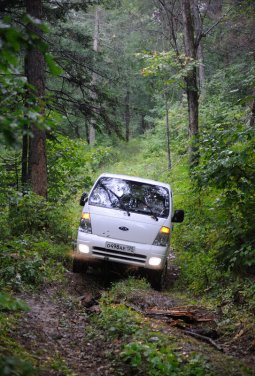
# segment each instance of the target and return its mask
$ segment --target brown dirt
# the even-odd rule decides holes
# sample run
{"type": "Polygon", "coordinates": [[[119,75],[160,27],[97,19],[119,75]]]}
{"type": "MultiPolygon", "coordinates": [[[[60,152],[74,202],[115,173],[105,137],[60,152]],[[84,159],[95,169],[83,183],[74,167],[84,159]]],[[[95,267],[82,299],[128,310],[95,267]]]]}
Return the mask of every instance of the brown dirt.
{"type": "Polygon", "coordinates": [[[29,305],[31,310],[21,318],[15,336],[24,346],[37,360],[37,366],[40,370],[39,375],[61,375],[59,371],[50,370],[49,365],[53,360],[59,358],[64,359],[67,366],[72,370],[79,375],[89,375],[93,376],[110,375],[112,371],[105,360],[105,351],[100,342],[91,342],[86,339],[86,327],[88,327],[89,317],[81,303],[81,296],[91,295],[96,296],[101,289],[97,281],[89,276],[83,276],[67,272],[65,284],[49,286],[38,293],[32,295],[24,294],[20,297],[29,305]]]}
{"type": "MultiPolygon", "coordinates": [[[[68,368],[78,375],[99,376],[115,375],[107,354],[110,349],[106,349],[104,339],[99,337],[91,342],[88,338],[87,332],[90,327],[90,311],[98,311],[97,300],[104,289],[108,287],[113,279],[120,278],[112,275],[109,279],[95,272],[89,273],[84,276],[67,272],[65,282],[51,286],[46,286],[42,291],[32,294],[22,294],[22,299],[26,301],[31,308],[30,312],[22,315],[17,329],[13,335],[36,358],[39,375],[62,375],[60,367],[54,370],[48,365],[57,359],[64,359],[68,368]]],[[[222,357],[222,363],[226,362],[225,354],[242,359],[251,369],[250,373],[231,372],[225,375],[255,375],[255,343],[250,330],[237,326],[235,331],[227,336],[217,327],[221,317],[218,312],[211,312],[202,307],[192,306],[185,306],[187,309],[195,311],[202,317],[211,317],[213,321],[203,322],[187,322],[182,319],[175,320],[168,317],[150,317],[152,327],[180,338],[183,351],[197,351],[214,359],[222,357]],[[218,351],[213,345],[214,342],[222,348],[223,352],[218,351]],[[194,338],[187,332],[193,332],[202,338],[194,338]],[[205,342],[202,337],[210,338],[213,343],[205,342]]],[[[172,298],[169,292],[161,293],[152,290],[146,292],[139,292],[129,297],[129,302],[134,308],[144,313],[153,310],[168,310],[177,306],[183,306],[183,302],[172,298]]],[[[220,374],[219,370],[214,374],[220,374]]],[[[111,350],[114,351],[114,344],[111,350]]]]}

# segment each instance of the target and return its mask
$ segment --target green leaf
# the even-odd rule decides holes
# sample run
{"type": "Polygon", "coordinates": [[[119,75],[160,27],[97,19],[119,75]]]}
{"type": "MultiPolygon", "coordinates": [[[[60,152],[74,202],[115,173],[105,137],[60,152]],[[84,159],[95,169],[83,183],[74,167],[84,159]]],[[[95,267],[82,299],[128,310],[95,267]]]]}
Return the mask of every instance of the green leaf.
{"type": "Polygon", "coordinates": [[[0,292],[0,311],[20,311],[18,310],[28,311],[29,309],[28,305],[19,299],[15,298],[14,298],[8,294],[0,292]]]}
{"type": "Polygon", "coordinates": [[[53,58],[50,54],[45,54],[45,59],[48,66],[50,70],[51,74],[55,75],[55,76],[59,75],[63,72],[62,68],[58,65],[56,63],[53,58]]]}

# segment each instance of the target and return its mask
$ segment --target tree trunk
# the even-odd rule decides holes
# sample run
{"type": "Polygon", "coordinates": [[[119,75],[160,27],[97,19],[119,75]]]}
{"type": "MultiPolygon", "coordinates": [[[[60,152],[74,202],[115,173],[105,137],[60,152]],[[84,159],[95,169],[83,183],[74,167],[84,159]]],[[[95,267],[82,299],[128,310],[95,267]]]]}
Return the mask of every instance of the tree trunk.
{"type": "Polygon", "coordinates": [[[198,59],[200,63],[198,69],[198,74],[199,84],[200,92],[203,92],[204,94],[205,75],[205,71],[204,60],[203,49],[201,41],[197,49],[197,59],[198,59]]]}
{"type": "MultiPolygon", "coordinates": [[[[190,166],[193,167],[199,163],[198,138],[198,120],[199,98],[197,82],[197,74],[196,67],[193,67],[188,74],[186,78],[186,88],[188,104],[189,130],[189,135],[191,139],[190,150],[190,166]]],[[[191,5],[189,0],[182,0],[182,13],[184,32],[184,37],[185,55],[195,60],[196,58],[195,33],[194,30],[194,21],[192,15],[191,9],[191,5]]]]}
{"type": "MultiPolygon", "coordinates": [[[[32,191],[44,197],[47,197],[47,171],[46,148],[46,135],[45,131],[37,128],[35,124],[31,124],[32,138],[31,136],[30,144],[28,169],[27,171],[31,170],[31,181],[32,191]]],[[[41,107],[41,113],[45,112],[44,111],[43,99],[45,91],[45,73],[44,58],[40,50],[33,47],[27,51],[26,60],[26,71],[28,82],[33,88],[31,92],[37,100],[37,104],[41,107]]],[[[26,10],[29,15],[36,19],[42,19],[42,0],[26,0],[26,10]]],[[[30,32],[40,37],[43,34],[35,24],[28,26],[30,32]]]]}
{"type": "Polygon", "coordinates": [[[89,145],[90,142],[89,135],[90,125],[88,125],[87,121],[85,124],[85,134],[86,140],[89,145]]]}
{"type": "Polygon", "coordinates": [[[145,115],[143,114],[141,114],[141,119],[140,123],[141,133],[144,133],[145,129],[145,115]]]}
{"type": "Polygon", "coordinates": [[[124,114],[125,122],[125,138],[126,142],[128,142],[130,137],[130,103],[129,105],[130,94],[129,90],[127,90],[125,100],[125,116],[124,114]]]}
{"type": "Polygon", "coordinates": [[[78,123],[76,123],[74,127],[74,131],[77,138],[79,139],[80,137],[80,132],[78,123]]]}
{"type": "MultiPolygon", "coordinates": [[[[96,8],[95,17],[94,35],[93,40],[93,51],[98,53],[99,36],[100,13],[100,8],[98,7],[96,8]]],[[[92,145],[95,143],[96,137],[95,124],[95,120],[93,119],[92,118],[90,122],[89,137],[89,144],[92,145]]],[[[97,79],[97,76],[95,72],[93,72],[92,77],[92,87],[94,87],[96,83],[97,79]]],[[[97,96],[96,96],[95,92],[92,92],[92,98],[95,100],[97,96]]]]}
{"type": "Polygon", "coordinates": [[[217,19],[222,12],[223,4],[223,0],[214,0],[209,2],[208,9],[212,17],[217,19]]]}
{"type": "Polygon", "coordinates": [[[251,127],[255,127],[255,99],[254,99],[251,106],[251,110],[250,121],[250,125],[251,127]]]}
{"type": "Polygon", "coordinates": [[[171,158],[170,141],[170,136],[169,119],[169,115],[168,104],[167,99],[165,104],[166,116],[166,130],[167,148],[168,166],[168,170],[172,169],[171,168],[171,158]]]}
{"type": "Polygon", "coordinates": [[[201,41],[202,27],[201,15],[200,14],[197,2],[197,0],[192,0],[191,3],[191,7],[194,23],[194,39],[196,55],[196,59],[200,62],[198,69],[198,82],[200,91],[203,89],[205,81],[205,68],[203,62],[203,50],[201,41]]]}
{"type": "Polygon", "coordinates": [[[27,127],[26,125],[24,128],[24,130],[25,134],[23,135],[22,144],[22,159],[21,163],[22,167],[22,171],[21,180],[22,186],[23,192],[28,184],[29,179],[28,172],[29,151],[29,138],[27,134],[26,135],[27,127]]]}

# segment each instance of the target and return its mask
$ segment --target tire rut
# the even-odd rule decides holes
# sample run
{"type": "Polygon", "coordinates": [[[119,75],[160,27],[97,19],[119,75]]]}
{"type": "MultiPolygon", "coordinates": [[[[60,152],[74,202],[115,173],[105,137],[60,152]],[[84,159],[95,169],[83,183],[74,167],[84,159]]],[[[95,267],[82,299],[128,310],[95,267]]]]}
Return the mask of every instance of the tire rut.
{"type": "Polygon", "coordinates": [[[30,306],[30,311],[22,316],[13,336],[33,355],[37,362],[36,367],[40,375],[60,375],[59,370],[52,370],[50,365],[62,358],[68,368],[78,375],[104,376],[111,375],[112,371],[105,358],[104,349],[99,342],[89,341],[87,337],[86,328],[88,328],[89,318],[84,309],[79,303],[81,295],[92,294],[98,294],[103,290],[103,286],[94,278],[67,273],[67,279],[63,285],[48,286],[41,291],[32,295],[24,294],[20,297],[30,306]]]}

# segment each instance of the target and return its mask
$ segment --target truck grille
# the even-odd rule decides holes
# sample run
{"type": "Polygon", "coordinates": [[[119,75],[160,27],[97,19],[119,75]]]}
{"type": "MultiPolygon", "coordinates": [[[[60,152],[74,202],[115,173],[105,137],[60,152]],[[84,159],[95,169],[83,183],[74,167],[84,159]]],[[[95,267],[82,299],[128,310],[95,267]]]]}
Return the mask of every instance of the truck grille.
{"type": "Polygon", "coordinates": [[[142,264],[145,264],[146,260],[146,255],[143,255],[135,253],[130,253],[117,250],[112,250],[101,247],[93,247],[92,254],[95,255],[103,257],[108,257],[117,261],[130,261],[142,264]]]}

